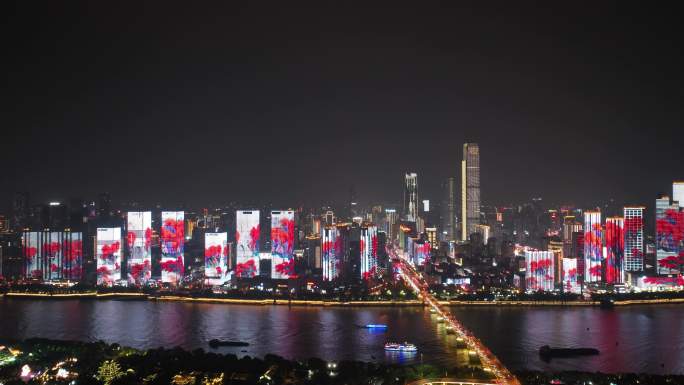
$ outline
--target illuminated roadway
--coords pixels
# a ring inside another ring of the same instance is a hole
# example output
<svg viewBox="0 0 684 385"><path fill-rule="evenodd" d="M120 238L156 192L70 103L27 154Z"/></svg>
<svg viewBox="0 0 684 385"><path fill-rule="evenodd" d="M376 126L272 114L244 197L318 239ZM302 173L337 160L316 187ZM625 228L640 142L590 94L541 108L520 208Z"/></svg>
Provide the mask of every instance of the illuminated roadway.
<svg viewBox="0 0 684 385"><path fill-rule="evenodd" d="M445 322L452 326L454 330L463 340L469 350L476 352L480 359L484 370L493 373L496 384L520 385L519 381L498 359L483 343L468 330L447 310L441 307L435 297L429 292L427 283L411 264L406 261L402 256L398 255L395 249L387 246L387 250L393 260L399 268L399 273L404 281L408 284L425 303L435 310L436 314L444 318Z"/></svg>

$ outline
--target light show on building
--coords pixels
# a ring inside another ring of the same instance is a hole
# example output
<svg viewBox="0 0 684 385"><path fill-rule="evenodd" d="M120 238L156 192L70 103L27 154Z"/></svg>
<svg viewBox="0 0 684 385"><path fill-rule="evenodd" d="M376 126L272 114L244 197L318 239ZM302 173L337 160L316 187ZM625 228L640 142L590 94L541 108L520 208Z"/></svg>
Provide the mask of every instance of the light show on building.
<svg viewBox="0 0 684 385"><path fill-rule="evenodd" d="M281 279L296 278L297 276L295 269L294 250L294 211L271 211L271 253L272 257L271 270L271 278L276 279Z"/></svg>
<svg viewBox="0 0 684 385"><path fill-rule="evenodd" d="M624 267L624 271L643 271L644 259L644 228L643 223L644 207L624 207L624 254L625 258Z"/></svg>
<svg viewBox="0 0 684 385"><path fill-rule="evenodd" d="M377 249L378 245L377 234L377 227L373 225L369 225L360 228L360 270L362 279L367 280L375 276L377 272Z"/></svg>
<svg viewBox="0 0 684 385"><path fill-rule="evenodd" d="M225 280L228 275L228 266L229 248L227 242L227 232L221 232L219 233L205 233L204 259L205 263L205 277L213 283L220 284Z"/></svg>
<svg viewBox="0 0 684 385"><path fill-rule="evenodd" d="M81 281L83 272L83 256L82 233L78 232L73 233L69 231L59 232L48 231L38 232L25 231L22 237L22 255L24 259L24 276L30 279L36 279L48 281L60 280Z"/></svg>
<svg viewBox="0 0 684 385"><path fill-rule="evenodd" d="M336 251L338 242L338 230L336 226L326 226L321 229L321 254L323 279L326 281L331 281L337 278L339 274L339 264Z"/></svg>
<svg viewBox="0 0 684 385"><path fill-rule="evenodd" d="M130 284L143 285L151 278L151 249L152 227L151 212L148 211L144 212L127 212L127 229L126 240L128 249L127 270L128 280Z"/></svg>
<svg viewBox="0 0 684 385"><path fill-rule="evenodd" d="M605 282L608 284L619 284L624 283L624 219L621 217L611 217L606 218L605 231L606 252L604 262Z"/></svg>
<svg viewBox="0 0 684 385"><path fill-rule="evenodd" d="M64 235L62 255L62 264L61 268L62 274L62 279L73 281L80 281L83 277L83 237L81 232L65 232Z"/></svg>
<svg viewBox="0 0 684 385"><path fill-rule="evenodd" d="M97 285L110 286L121 280L121 242L122 240L120 227L115 227L111 228L97 228L96 245L97 273Z"/></svg>
<svg viewBox="0 0 684 385"><path fill-rule="evenodd" d="M260 213L257 209L250 211L236 211L236 260L235 275L240 278L251 278L257 276L259 273L260 232Z"/></svg>
<svg viewBox="0 0 684 385"><path fill-rule="evenodd" d="M673 274L679 274L684 266L684 211L681 210L676 202L671 204L668 200L667 205L662 204L657 206L656 215L656 244L657 266L657 272L662 275Z"/></svg>
<svg viewBox="0 0 684 385"><path fill-rule="evenodd" d="M526 273L526 291L550 291L554 289L554 256L553 252L547 251L525 251Z"/></svg>
<svg viewBox="0 0 684 385"><path fill-rule="evenodd" d="M586 211L584 214L584 253L585 267L584 282L589 283L600 282L602 277L603 247L603 231L601 221L601 211Z"/></svg>
<svg viewBox="0 0 684 385"><path fill-rule="evenodd" d="M413 243L413 247L414 263L419 266L423 266L430 261L431 255L430 256L431 250L431 246L430 242L423 240L419 240Z"/></svg>
<svg viewBox="0 0 684 385"><path fill-rule="evenodd" d="M184 273L184 248L185 236L184 211L161 211L161 218L160 239L161 253L161 278L164 283L178 284L183 279Z"/></svg>
<svg viewBox="0 0 684 385"><path fill-rule="evenodd" d="M43 260L41 250L42 249L40 240L41 238L41 233L37 232L24 232L22 239L22 252L25 264L25 270L24 274L26 278L33 279L43 279L43 273L44 269L43 264Z"/></svg>
<svg viewBox="0 0 684 385"><path fill-rule="evenodd" d="M577 258L563 258L562 261L563 265L562 274L562 279L563 291L567 293L580 294L581 288L578 282L578 273Z"/></svg>

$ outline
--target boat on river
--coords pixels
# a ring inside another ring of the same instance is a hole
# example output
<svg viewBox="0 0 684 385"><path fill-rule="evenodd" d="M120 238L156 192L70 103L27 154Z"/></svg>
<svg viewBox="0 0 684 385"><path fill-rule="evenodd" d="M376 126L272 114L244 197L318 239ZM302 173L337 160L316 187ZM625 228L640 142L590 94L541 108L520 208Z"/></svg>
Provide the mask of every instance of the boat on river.
<svg viewBox="0 0 684 385"><path fill-rule="evenodd" d="M385 351L394 352L417 352L417 347L413 344L405 342L403 343L397 343L387 342L384 347Z"/></svg>

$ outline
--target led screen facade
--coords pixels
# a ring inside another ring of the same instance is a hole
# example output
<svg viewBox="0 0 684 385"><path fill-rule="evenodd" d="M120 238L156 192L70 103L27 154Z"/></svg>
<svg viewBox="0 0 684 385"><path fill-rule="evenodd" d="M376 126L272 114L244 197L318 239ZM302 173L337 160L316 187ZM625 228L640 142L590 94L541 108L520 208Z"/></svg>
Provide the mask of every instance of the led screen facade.
<svg viewBox="0 0 684 385"><path fill-rule="evenodd" d="M529 291L550 291L554 289L554 254L550 251L525 251L526 271L526 289Z"/></svg>
<svg viewBox="0 0 684 385"><path fill-rule="evenodd" d="M415 263L418 265L423 266L430 261L430 255L431 247L429 241L418 241L413 243L415 259Z"/></svg>
<svg viewBox="0 0 684 385"><path fill-rule="evenodd" d="M236 258L235 275L240 278L249 278L257 276L259 273L260 232L260 213L257 209L250 211L236 211Z"/></svg>
<svg viewBox="0 0 684 385"><path fill-rule="evenodd" d="M96 239L97 278L97 285L111 286L121 279L121 227L115 227L113 228L97 228Z"/></svg>
<svg viewBox="0 0 684 385"><path fill-rule="evenodd" d="M563 291L568 293L580 294L580 286L578 282L578 266L576 258L563 258L563 263L562 270L563 274L562 278L563 286Z"/></svg>
<svg viewBox="0 0 684 385"><path fill-rule="evenodd" d="M42 259L43 261L41 250L42 249L40 240L41 238L41 233L37 232L24 232L22 239L22 248L25 265L25 277L31 279L43 279L43 266Z"/></svg>
<svg viewBox="0 0 684 385"><path fill-rule="evenodd" d="M271 211L271 249L272 261L271 278L276 279L281 279L296 278L294 254L294 211Z"/></svg>
<svg viewBox="0 0 684 385"><path fill-rule="evenodd" d="M606 253L604 261L605 281L608 284L620 284L624 282L624 219L621 217L610 217L606 219L605 233Z"/></svg>
<svg viewBox="0 0 684 385"><path fill-rule="evenodd" d="M127 217L127 231L126 240L128 248L128 259L127 263L128 271L128 279L129 283L137 285L144 285L151 277L151 249L152 227L151 212L147 211L145 212L128 212Z"/></svg>
<svg viewBox="0 0 684 385"><path fill-rule="evenodd" d="M161 249L161 277L163 283L178 284L183 279L184 273L184 246L185 236L184 211L162 211L161 216L160 241Z"/></svg>
<svg viewBox="0 0 684 385"><path fill-rule="evenodd" d="M361 278L365 280L369 279L375 276L377 272L377 249L378 245L377 232L377 227L374 226L361 227L360 244L360 266Z"/></svg>
<svg viewBox="0 0 684 385"><path fill-rule="evenodd" d="M656 212L656 242L657 272L662 275L669 274L679 274L684 266L684 212L679 209L675 203L666 208Z"/></svg>
<svg viewBox="0 0 684 385"><path fill-rule="evenodd" d="M228 273L228 263L229 249L227 243L227 232L222 232L220 233L205 233L205 249L204 253L205 257L205 277L209 279L218 280L224 279Z"/></svg>
<svg viewBox="0 0 684 385"><path fill-rule="evenodd" d="M321 229L321 252L323 279L326 281L331 281L337 278L339 274L339 267L336 249L337 249L336 245L340 242L340 238L338 236L338 229L334 226L328 226Z"/></svg>
<svg viewBox="0 0 684 385"><path fill-rule="evenodd" d="M601 211L586 211L584 214L584 254L585 266L584 283L600 282L602 277L603 247L603 231L601 223Z"/></svg>
<svg viewBox="0 0 684 385"><path fill-rule="evenodd" d="M80 281L83 276L83 240L81 232L65 232L64 235L62 251L62 264L61 268L62 272L62 279L74 281Z"/></svg>

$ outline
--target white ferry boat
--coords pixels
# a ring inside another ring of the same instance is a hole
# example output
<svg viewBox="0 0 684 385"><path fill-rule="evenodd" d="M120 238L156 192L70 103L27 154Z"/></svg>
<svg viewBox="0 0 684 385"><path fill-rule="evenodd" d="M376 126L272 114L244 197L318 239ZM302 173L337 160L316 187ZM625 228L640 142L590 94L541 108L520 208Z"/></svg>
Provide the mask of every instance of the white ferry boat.
<svg viewBox="0 0 684 385"><path fill-rule="evenodd" d="M406 342L402 344L398 343L393 343L389 342L385 344L384 348L386 351L399 352L417 352L417 347L413 344L408 343Z"/></svg>

